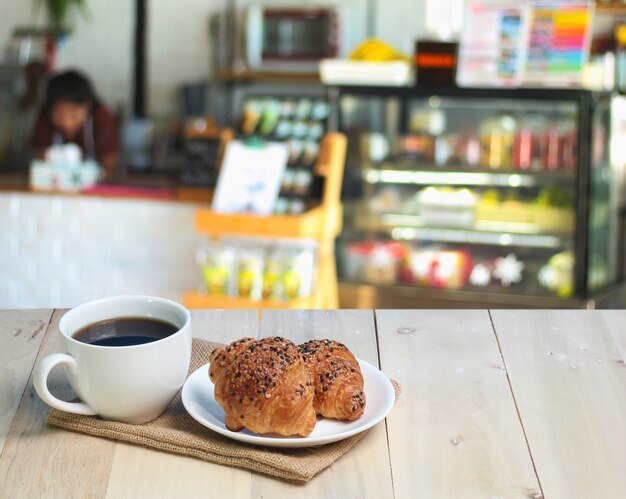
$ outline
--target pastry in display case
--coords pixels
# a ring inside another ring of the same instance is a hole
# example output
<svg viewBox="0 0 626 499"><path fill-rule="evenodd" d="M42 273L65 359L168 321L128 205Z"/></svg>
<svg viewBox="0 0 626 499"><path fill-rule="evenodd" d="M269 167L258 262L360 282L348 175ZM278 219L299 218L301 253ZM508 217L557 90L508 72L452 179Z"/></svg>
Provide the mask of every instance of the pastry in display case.
<svg viewBox="0 0 626 499"><path fill-rule="evenodd" d="M336 86L327 89L332 108L330 123L346 134L351 144L346 161L346 178L353 184L344 188L345 228L337 246L342 307L491 306L585 307L609 302L618 284L617 170L608 147L617 97L572 89L495 89L363 87Z"/></svg>

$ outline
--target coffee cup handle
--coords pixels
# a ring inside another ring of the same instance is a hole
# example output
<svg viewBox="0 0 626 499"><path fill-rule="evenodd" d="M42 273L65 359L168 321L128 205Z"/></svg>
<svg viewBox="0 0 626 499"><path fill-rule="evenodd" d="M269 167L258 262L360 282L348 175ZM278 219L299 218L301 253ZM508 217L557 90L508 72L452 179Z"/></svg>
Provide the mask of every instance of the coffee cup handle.
<svg viewBox="0 0 626 499"><path fill-rule="evenodd" d="M77 368L76 361L72 356L61 353L54 353L45 357L39 362L34 375L33 381L35 389L42 400L52 407L63 411L81 415L96 415L97 413L86 404L82 402L67 402L59 399L50 393L47 385L47 381L50 371L56 366L63 363L73 375L76 375Z"/></svg>

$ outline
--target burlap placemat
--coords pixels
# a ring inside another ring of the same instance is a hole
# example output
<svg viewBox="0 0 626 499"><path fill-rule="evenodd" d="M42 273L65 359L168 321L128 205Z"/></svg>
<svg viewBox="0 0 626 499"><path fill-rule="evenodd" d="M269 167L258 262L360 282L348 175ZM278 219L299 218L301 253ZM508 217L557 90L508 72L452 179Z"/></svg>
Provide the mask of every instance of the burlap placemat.
<svg viewBox="0 0 626 499"><path fill-rule="evenodd" d="M201 459L206 461L245 469L282 479L299 482L306 482L337 460L355 445L368 431L363 432L343 440L315 448L283 449L258 447L233 440L212 431L192 419L185 410L179 393L161 416L151 422L141 425L135 425L103 420L97 417L83 416L51 409L47 417L47 424L99 437L107 438ZM194 339L189 374L208 362L210 352L220 344ZM400 388L396 381L392 381L397 397L400 393Z"/></svg>

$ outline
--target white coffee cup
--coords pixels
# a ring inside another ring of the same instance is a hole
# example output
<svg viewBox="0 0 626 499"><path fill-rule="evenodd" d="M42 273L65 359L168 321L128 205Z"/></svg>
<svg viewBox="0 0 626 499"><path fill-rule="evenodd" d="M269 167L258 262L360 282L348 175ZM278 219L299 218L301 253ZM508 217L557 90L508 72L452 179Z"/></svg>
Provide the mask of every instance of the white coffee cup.
<svg viewBox="0 0 626 499"><path fill-rule="evenodd" d="M154 419L162 413L184 384L190 363L192 338L190 313L185 307L173 301L158 297L131 295L106 298L88 302L70 310L60 319L59 330L63 353L55 353L47 356L38 363L34 377L34 386L40 397L50 406L63 411L85 415L98 415L104 418L134 424L141 424ZM172 324L179 329L171 335L149 343L126 346L99 346L79 341L72 336L86 326L105 320L125 317L158 319ZM65 367L70 383L82 402L64 402L51 394L47 386L47 379L52 368L60 364Z"/></svg>

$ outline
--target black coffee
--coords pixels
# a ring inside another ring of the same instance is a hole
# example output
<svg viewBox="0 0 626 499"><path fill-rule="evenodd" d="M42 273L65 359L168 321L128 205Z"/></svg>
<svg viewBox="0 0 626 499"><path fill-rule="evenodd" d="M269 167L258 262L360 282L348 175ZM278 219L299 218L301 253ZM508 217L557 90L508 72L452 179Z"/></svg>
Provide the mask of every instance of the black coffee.
<svg viewBox="0 0 626 499"><path fill-rule="evenodd" d="M178 331L179 328L168 322L157 319L137 317L130 317L126 318L117 318L98 322L87 326L74 333L73 338L81 342L94 345L112 347L138 345L153 342L167 337Z"/></svg>

